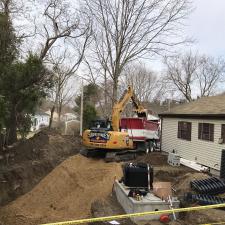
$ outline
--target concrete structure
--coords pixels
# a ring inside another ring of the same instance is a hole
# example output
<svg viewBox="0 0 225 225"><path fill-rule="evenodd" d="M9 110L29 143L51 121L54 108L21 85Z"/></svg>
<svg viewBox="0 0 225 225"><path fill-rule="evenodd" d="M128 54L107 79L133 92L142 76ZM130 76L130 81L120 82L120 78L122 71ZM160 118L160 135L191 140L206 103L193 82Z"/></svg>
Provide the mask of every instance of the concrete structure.
<svg viewBox="0 0 225 225"><path fill-rule="evenodd" d="M40 129L40 128L49 126L49 124L50 116L47 114L43 112L36 112L34 116L32 116L32 120L31 131L35 131Z"/></svg>
<svg viewBox="0 0 225 225"><path fill-rule="evenodd" d="M134 198L128 197L128 192L129 194L130 189L126 188L123 184L118 182L119 181L115 181L114 186L114 188L116 195L118 201L125 211L127 213L131 213L146 212L153 211L166 210L170 209L169 204L168 202L164 201L154 195L150 193L149 193L139 201L135 200ZM159 220L160 216L161 215L148 215L150 216L135 217L131 218L135 223L144 222L151 220ZM180 203L176 198L172 198L173 209L174 208L179 208Z"/></svg>
<svg viewBox="0 0 225 225"><path fill-rule="evenodd" d="M174 108L171 111L160 114L162 121L161 144L161 150L165 152L172 152L173 150L181 157L185 159L194 161L208 167L213 171L219 171L221 167L221 157L222 151L225 147L225 95L217 95L219 96L205 97L192 102L181 105Z"/></svg>

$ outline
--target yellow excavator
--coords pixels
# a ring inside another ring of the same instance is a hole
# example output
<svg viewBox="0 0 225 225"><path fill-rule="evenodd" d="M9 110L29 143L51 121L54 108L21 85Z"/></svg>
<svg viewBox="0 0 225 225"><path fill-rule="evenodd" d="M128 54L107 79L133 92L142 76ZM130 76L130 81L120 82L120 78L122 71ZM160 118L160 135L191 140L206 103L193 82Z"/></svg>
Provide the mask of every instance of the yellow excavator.
<svg viewBox="0 0 225 225"><path fill-rule="evenodd" d="M113 106L112 115L112 121L106 120L98 120L94 121L94 125L90 129L83 131L83 145L88 148L82 154L87 156L88 155L92 156L91 152L94 153L94 150L107 150L108 152L112 152L116 150L128 150L134 149L137 147L131 138L130 140L127 130L120 130L120 124L121 114L125 108L129 101L132 101L134 109L138 117L147 117L147 113L146 109L142 106L136 98L132 87L128 86L124 93L118 102Z"/></svg>

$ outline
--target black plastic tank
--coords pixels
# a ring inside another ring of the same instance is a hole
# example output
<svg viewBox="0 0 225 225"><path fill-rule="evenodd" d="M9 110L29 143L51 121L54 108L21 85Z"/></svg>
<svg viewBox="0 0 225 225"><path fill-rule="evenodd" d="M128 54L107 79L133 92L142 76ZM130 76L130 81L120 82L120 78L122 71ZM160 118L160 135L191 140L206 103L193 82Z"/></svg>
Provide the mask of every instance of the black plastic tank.
<svg viewBox="0 0 225 225"><path fill-rule="evenodd" d="M123 171L124 179L124 184L129 187L134 188L148 188L152 189L153 187L153 169L149 164L143 163L129 163L127 164L126 164Z"/></svg>

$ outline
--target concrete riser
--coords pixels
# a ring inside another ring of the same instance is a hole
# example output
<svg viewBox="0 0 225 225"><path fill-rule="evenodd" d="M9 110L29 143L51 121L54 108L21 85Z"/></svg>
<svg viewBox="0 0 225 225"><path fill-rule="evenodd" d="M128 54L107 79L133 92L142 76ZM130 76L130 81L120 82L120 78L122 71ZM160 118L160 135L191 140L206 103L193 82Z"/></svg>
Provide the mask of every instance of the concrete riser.
<svg viewBox="0 0 225 225"><path fill-rule="evenodd" d="M152 201L150 200L146 200L136 201L135 199L128 197L128 194L129 190L125 189L126 188L122 185L117 181L116 181L114 185L114 189L118 201L125 211L127 213L135 213L144 212L155 211L166 210L170 209L168 203L152 195ZM153 220L159 220L160 216L161 215L148 215L150 216L136 217L130 218L136 223ZM179 203L181 203L177 200L172 200L173 208L179 208ZM176 216L178 216L177 213Z"/></svg>

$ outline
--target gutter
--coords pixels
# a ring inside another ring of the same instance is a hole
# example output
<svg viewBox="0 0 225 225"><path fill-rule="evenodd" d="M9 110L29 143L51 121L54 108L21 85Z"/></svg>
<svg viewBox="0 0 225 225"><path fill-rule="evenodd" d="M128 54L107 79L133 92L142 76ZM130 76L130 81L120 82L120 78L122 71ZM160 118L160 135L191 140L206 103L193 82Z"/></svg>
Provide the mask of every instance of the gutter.
<svg viewBox="0 0 225 225"><path fill-rule="evenodd" d="M185 114L179 113L175 114L169 113L161 113L163 114L159 114L160 119L161 118L165 117L172 118L203 118L218 119L225 119L225 114Z"/></svg>

